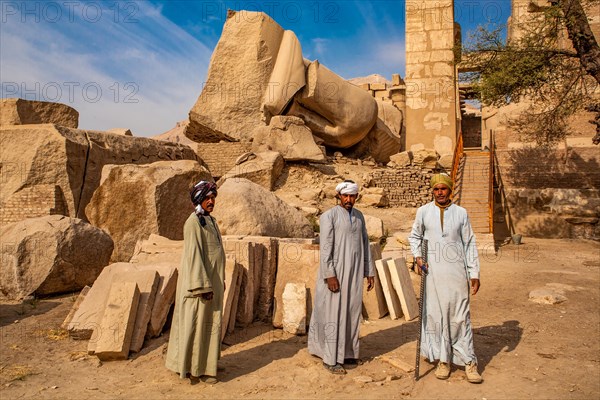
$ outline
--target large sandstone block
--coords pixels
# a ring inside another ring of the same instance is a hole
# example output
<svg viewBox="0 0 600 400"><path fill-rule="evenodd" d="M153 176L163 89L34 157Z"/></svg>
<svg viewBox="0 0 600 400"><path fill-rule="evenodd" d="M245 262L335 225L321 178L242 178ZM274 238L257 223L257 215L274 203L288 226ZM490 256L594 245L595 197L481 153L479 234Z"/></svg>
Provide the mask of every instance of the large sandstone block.
<svg viewBox="0 0 600 400"><path fill-rule="evenodd" d="M271 120L269 126L261 126L255 129L253 144L253 151L263 151L269 149L280 153L285 161L299 161L303 160L315 162L324 162L326 158L321 149L315 142L314 138L311 131L300 118L291 116L274 116Z"/></svg>
<svg viewBox="0 0 600 400"><path fill-rule="evenodd" d="M276 238L256 236L248 236L244 238L254 244L255 256L262 253L258 258L262 260L262 264L260 278L260 284L258 289L257 300L255 304L255 319L263 321L269 321L272 319L273 305L273 299L276 281L277 263L278 241Z"/></svg>
<svg viewBox="0 0 600 400"><path fill-rule="evenodd" d="M108 295L107 304L100 322L98 331L102 333L97 336L96 349L96 356L103 361L127 359L129 352L136 316L137 309L140 295L136 282L116 282L111 287Z"/></svg>
<svg viewBox="0 0 600 400"><path fill-rule="evenodd" d="M223 237L223 244L225 252L227 258L240 266L240 271L241 279L238 304L237 308L236 323L243 328L253 322L254 318L254 306L260 280L262 261L255 258L254 247L252 243L244 240L233 237Z"/></svg>
<svg viewBox="0 0 600 400"><path fill-rule="evenodd" d="M250 139L255 126L262 124L262 110L263 96L274 68L284 31L274 20L264 13L243 11L229 11L222 33L213 53L202 92L189 114L190 123L185 131L187 137L198 142L217 142L221 140L233 141Z"/></svg>
<svg viewBox="0 0 600 400"><path fill-rule="evenodd" d="M188 160L164 161L143 165L106 166L101 184L85 209L91 223L109 232L115 241L115 249L111 261L129 261L133 254L137 241L148 237L153 233L174 240L183 240L183 226L193 209L188 194L190 188L200 180L213 180L209 172L196 161Z"/></svg>
<svg viewBox="0 0 600 400"><path fill-rule="evenodd" d="M21 191L36 185L51 185L57 188L57 195L64 206L62 214L87 220L84 210L100 184L103 167L108 164L146 164L162 160L200 160L189 146L143 138L117 135L104 132L78 130L50 124L35 125L0 126L0 161L2 165L2 190L0 190L0 207Z"/></svg>
<svg viewBox="0 0 600 400"><path fill-rule="evenodd" d="M44 124L48 123L77 129L79 113L74 109L64 104L51 102L27 100L18 98L6 98L0 100L0 126L10 125Z"/></svg>
<svg viewBox="0 0 600 400"><path fill-rule="evenodd" d="M364 216L367 232L370 238L374 238L378 240L385 235L385 231L383 221L379 218L366 214Z"/></svg>
<svg viewBox="0 0 600 400"><path fill-rule="evenodd" d="M290 240L279 240L278 261L277 275L275 289L274 299L273 326L277 328L283 328L283 291L288 283L293 283L304 284L307 289L307 306L306 315L309 316L306 323L308 324L312 311L316 282L319 266L319 245L306 243Z"/></svg>
<svg viewBox="0 0 600 400"><path fill-rule="evenodd" d="M179 265L183 250L183 240L172 240L155 234L151 234L147 239L142 239L137 242L130 262L143 264L148 263L154 263L167 262Z"/></svg>
<svg viewBox="0 0 600 400"><path fill-rule="evenodd" d="M213 216L217 219L222 235L244 235L282 237L313 237L314 233L309 221L304 216L302 212L284 202L275 195L262 187L243 178L226 179L219 189L219 193Z"/></svg>
<svg viewBox="0 0 600 400"><path fill-rule="evenodd" d="M306 334L307 299L306 292L306 286L302 283L287 283L284 289L282 296L283 314L282 323L284 331L296 335L302 335Z"/></svg>
<svg viewBox="0 0 600 400"><path fill-rule="evenodd" d="M253 182L262 186L269 191L273 190L276 181L281 174L285 164L284 160L280 153L272 151L266 151L261 153L257 153L255 157L248 158L247 160L236 165L222 177L222 181L229 179L238 179L243 178Z"/></svg>
<svg viewBox="0 0 600 400"><path fill-rule="evenodd" d="M9 299L18 299L31 294L45 295L75 291L92 284L108 263L114 246L113 241L106 232L79 219L66 217L58 215L28 219L3 226L0 231L2 242L0 262L0 292Z"/></svg>

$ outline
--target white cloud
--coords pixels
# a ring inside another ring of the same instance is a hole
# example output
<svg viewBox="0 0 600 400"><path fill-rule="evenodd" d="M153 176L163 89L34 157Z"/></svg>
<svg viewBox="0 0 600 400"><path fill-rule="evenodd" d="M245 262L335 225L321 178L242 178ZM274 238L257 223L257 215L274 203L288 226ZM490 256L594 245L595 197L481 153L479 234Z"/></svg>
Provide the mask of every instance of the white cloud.
<svg viewBox="0 0 600 400"><path fill-rule="evenodd" d="M80 128L104 130L115 127L131 128L135 135L148 136L161 133L173 127L176 121L184 119L200 93L212 50L163 16L159 7L155 7L146 2L114 3L132 5L136 8L122 9L117 16L109 3L77 3L81 6L70 11L63 8L62 16L52 22L42 8L38 9L39 23L34 14L26 14L19 9L3 14L0 30L0 79L2 83L2 97L22 97L30 99L56 101L72 106L80 112ZM102 5L101 17L96 20L97 10L89 7L87 14L83 11L88 4Z"/></svg>

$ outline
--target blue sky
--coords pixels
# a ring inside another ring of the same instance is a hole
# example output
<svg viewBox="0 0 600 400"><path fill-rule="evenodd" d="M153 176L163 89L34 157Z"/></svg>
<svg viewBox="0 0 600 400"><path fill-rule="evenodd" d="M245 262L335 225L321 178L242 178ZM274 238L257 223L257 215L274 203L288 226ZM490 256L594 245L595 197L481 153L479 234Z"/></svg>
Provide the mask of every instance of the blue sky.
<svg viewBox="0 0 600 400"><path fill-rule="evenodd" d="M391 80L391 73L405 74L404 59L405 1L383 0L368 1L330 0L289 1L283 0L261 1L194 1L188 0L102 1L52 0L48 1L0 0L0 80L2 84L0 97L20 97L34 100L57 101L74 107L80 114L80 128L103 130L120 127L130 128L138 136L152 136L171 129L177 121L184 120L201 91L212 52L220 36L228 8L266 12L285 29L293 30L300 40L305 58L316 59L346 79L378 73ZM510 11L510 0L455 0L455 17L462 27L464 40L468 31L473 30L478 24L505 23ZM410 0L418 7L422 2Z"/></svg>

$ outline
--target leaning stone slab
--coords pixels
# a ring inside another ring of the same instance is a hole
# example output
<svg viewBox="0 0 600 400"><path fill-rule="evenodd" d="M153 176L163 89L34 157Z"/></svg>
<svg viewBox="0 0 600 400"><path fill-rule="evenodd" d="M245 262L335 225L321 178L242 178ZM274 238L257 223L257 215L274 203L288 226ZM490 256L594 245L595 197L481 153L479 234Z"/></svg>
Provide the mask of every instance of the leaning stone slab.
<svg viewBox="0 0 600 400"><path fill-rule="evenodd" d="M232 260L241 266L240 276L241 274L241 282L236 319L236 323L242 327L246 326L253 322L254 318L254 303L255 293L258 289L258 287L260 275L258 274L260 265L256 261L254 255L254 247L252 243L244 240L223 236L223 245L227 258Z"/></svg>
<svg viewBox="0 0 600 400"><path fill-rule="evenodd" d="M241 267L233 259L226 259L225 278L225 284L226 286L224 295L221 330L221 341L227 332L228 322L229 322L237 285L237 282Z"/></svg>
<svg viewBox="0 0 600 400"><path fill-rule="evenodd" d="M239 301L242 281L242 269L238 267L238 274L234 284L232 280L232 288L236 287L235 288L231 308L229 318L227 322L227 333L230 334L234 332L235 328L236 321L237 315L237 310L239 305Z"/></svg>
<svg viewBox="0 0 600 400"><path fill-rule="evenodd" d="M378 319L383 317L388 314L388 311L384 294L379 275L375 266L375 261L381 260L381 246L375 242L370 242L370 249L374 268L373 269L375 276L375 280L374 287L371 291L367 291L368 284L365 279L363 290L363 316L367 319Z"/></svg>
<svg viewBox="0 0 600 400"><path fill-rule="evenodd" d="M402 312L406 320L409 321L418 316L419 309L411 278L406 265L406 260L403 258L388 260L387 262L393 287L400 301Z"/></svg>
<svg viewBox="0 0 600 400"><path fill-rule="evenodd" d="M282 295L283 313L282 323L284 331L295 335L302 335L306 334L306 307L306 286L302 283L287 283Z"/></svg>
<svg viewBox="0 0 600 400"><path fill-rule="evenodd" d="M156 337L160 335L167 319L169 311L174 302L177 284L178 274L178 269L176 264L172 263L158 263L160 264L144 265L139 268L151 268L156 270L159 274L159 280L158 287L152 310L151 317L147 327L146 337Z"/></svg>
<svg viewBox="0 0 600 400"><path fill-rule="evenodd" d="M69 313L60 328L66 330L73 317L75 313L78 309L91 287L86 285L81 291L78 296Z"/></svg>
<svg viewBox="0 0 600 400"><path fill-rule="evenodd" d="M303 283L307 289L307 323L308 325L312 309L313 299L319 267L319 245L306 243L299 241L284 239L279 239L278 264L274 298L273 326L277 328L283 328L283 294L285 287L288 283Z"/></svg>
<svg viewBox="0 0 600 400"><path fill-rule="evenodd" d="M254 313L254 318L262 321L269 321L272 319L273 305L273 298L275 289L277 266L277 259L278 243L277 238L261 236L246 236L243 240L248 240L254 244L255 259L260 259L262 262L260 277L257 281L260 282L255 298Z"/></svg>
<svg viewBox="0 0 600 400"><path fill-rule="evenodd" d="M95 349L95 353L98 358L103 361L127 359L129 351L134 328L140 293L136 283L131 281L127 282L116 282L111 287L107 301L107 306L100 321L98 334Z"/></svg>
<svg viewBox="0 0 600 400"><path fill-rule="evenodd" d="M375 261L376 267L382 286L388 309L390 313L390 318L393 320L398 319L401 315L401 305L397 295L394 290L392 285L390 273L388 268L387 263L389 259Z"/></svg>

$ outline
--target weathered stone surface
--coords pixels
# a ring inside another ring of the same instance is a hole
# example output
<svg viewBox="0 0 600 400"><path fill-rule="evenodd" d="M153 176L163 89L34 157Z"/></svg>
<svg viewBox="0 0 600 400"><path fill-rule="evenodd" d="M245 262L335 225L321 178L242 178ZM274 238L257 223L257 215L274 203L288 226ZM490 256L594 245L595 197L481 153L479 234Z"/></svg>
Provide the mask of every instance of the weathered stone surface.
<svg viewBox="0 0 600 400"><path fill-rule="evenodd" d="M85 209L91 223L109 232L116 244L112 257L113 261L129 261L132 255L138 240L147 238L152 233L176 240L183 240L183 226L193 209L188 194L190 187L200 180L213 180L209 172L196 161L189 160L163 161L145 165L106 166L101 184Z"/></svg>
<svg viewBox="0 0 600 400"><path fill-rule="evenodd" d="M233 261L240 266L240 273L241 278L239 294L239 299L237 303L237 314L235 320L236 324L242 327L245 327L254 321L255 299L259 290L262 261L255 258L255 248L253 243L239 238L223 236L223 245L227 259Z"/></svg>
<svg viewBox="0 0 600 400"><path fill-rule="evenodd" d="M381 260L381 246L375 242L370 242L370 248L373 264L373 268L375 279L374 287L371 291L367 291L368 284L365 279L363 290L363 316L367 319L378 319L383 317L388 314L388 311L383 291L375 265L375 260Z"/></svg>
<svg viewBox="0 0 600 400"><path fill-rule="evenodd" d="M306 73L306 85L302 91L297 93L287 113L302 118L315 135L324 140L325 145L340 148L347 148L354 145L365 138L377 120L377 104L368 92L346 81L322 65L317 60L308 65Z"/></svg>
<svg viewBox="0 0 600 400"><path fill-rule="evenodd" d="M170 270L162 267L163 263L137 264L139 263L114 263L104 268L89 291L67 328L71 337L78 340L82 339L86 340L91 338L93 331L98 328L106 305L107 297L114 276L119 273L126 273L134 271L152 270L157 271L162 278L165 279ZM172 298L170 304L165 307L167 313L170 306L173 302ZM166 319L166 315L160 318Z"/></svg>
<svg viewBox="0 0 600 400"><path fill-rule="evenodd" d="M126 128L112 128L114 129L109 129L107 132L120 135L127 136L133 136L133 135L130 129Z"/></svg>
<svg viewBox="0 0 600 400"><path fill-rule="evenodd" d="M139 263L139 264L168 262L179 266L183 249L183 240L172 240L152 233L147 239L142 239L137 242L130 263Z"/></svg>
<svg viewBox="0 0 600 400"><path fill-rule="evenodd" d="M271 120L269 126L261 126L256 128L254 132L253 149L256 152L268 150L279 152L285 161L297 161L304 160L316 162L322 162L327 159L315 141L311 131L300 118L292 116L274 116Z"/></svg>
<svg viewBox="0 0 600 400"><path fill-rule="evenodd" d="M97 337L95 345L95 353L98 358L103 361L127 359L135 323L136 315L140 294L136 282L115 282L111 287L108 294L107 303L98 328L98 332L102 332Z"/></svg>
<svg viewBox="0 0 600 400"><path fill-rule="evenodd" d="M233 333L235 328L237 315L237 310L239 305L239 301L242 281L243 276L241 269L238 272L237 278L235 282L232 281L232 288L235 288L229 317L229 321L227 323L227 333Z"/></svg>
<svg viewBox="0 0 600 400"><path fill-rule="evenodd" d="M386 262L388 266L393 287L400 301L402 312L406 320L409 321L418 316L419 309L411 278L410 277L406 264L406 260L402 257L397 259L391 259Z"/></svg>
<svg viewBox="0 0 600 400"><path fill-rule="evenodd" d="M86 285L81 291L78 296L69 313L61 325L61 329L62 329L66 330L68 326L72 320L75 313L78 309L91 287Z"/></svg>
<svg viewBox="0 0 600 400"><path fill-rule="evenodd" d="M412 153L409 151L404 151L404 152L393 154L395 155L390 156L390 160L394 162L397 166L402 167L411 165L412 159Z"/></svg>
<svg viewBox="0 0 600 400"><path fill-rule="evenodd" d="M255 236L248 236L243 239L253 243L255 256L255 260L262 260L261 270L257 295L255 297L255 305L254 318L263 321L272 321L273 300L276 280L278 241L276 238Z"/></svg>
<svg viewBox="0 0 600 400"><path fill-rule="evenodd" d="M0 126L0 160L2 160L2 174L3 182L0 194L0 207L22 191L36 185L51 185L57 188L57 194L64 206L64 215L87 220L84 210L101 181L102 169L106 164L145 164L162 160L176 160L187 159L201 162L190 147L146 138L124 136L95 131L84 131L49 124L41 125ZM36 204L23 204L24 207L36 207Z"/></svg>
<svg viewBox="0 0 600 400"><path fill-rule="evenodd" d="M435 168L438 158L436 151L432 149L421 149L423 150L413 151L413 164L421 167L422 168Z"/></svg>
<svg viewBox="0 0 600 400"><path fill-rule="evenodd" d="M282 296L283 314L282 323L284 331L295 335L302 335L306 334L306 286L302 283L293 283L291 282L286 284Z"/></svg>
<svg viewBox="0 0 600 400"><path fill-rule="evenodd" d="M401 309L401 305L397 295L393 287L389 270L387 263L390 259L376 260L375 263L379 278L381 282L382 288L388 309L392 320L398 319L402 313Z"/></svg>
<svg viewBox="0 0 600 400"><path fill-rule="evenodd" d="M277 328L283 328L283 301L282 297L285 288L288 283L299 283L304 284L307 289L307 312L306 310L307 319L306 324L308 325L312 309L314 298L316 281L319 267L319 246L314 244L299 243L295 241L279 240L278 263L277 275L274 298L273 326Z"/></svg>
<svg viewBox="0 0 600 400"><path fill-rule="evenodd" d="M453 166L453 161L454 155L452 154L442 154L438 160L438 167L445 170L449 173L451 173Z"/></svg>
<svg viewBox="0 0 600 400"><path fill-rule="evenodd" d="M361 196L359 203L369 207L385 207L389 205L389 201L385 194L370 193L366 193Z"/></svg>
<svg viewBox="0 0 600 400"><path fill-rule="evenodd" d="M131 340L130 349L131 352L139 352L142 348L147 331L148 326L150 322L158 288L160 281L160 276L156 270L142 270L123 273L117 273L113 278L113 284L116 282L134 282L137 284L140 294L134 327Z"/></svg>
<svg viewBox="0 0 600 400"><path fill-rule="evenodd" d="M3 226L0 231L2 239L0 274L0 292L9 299L18 299L31 294L45 295L75 291L92 284L109 261L114 246L113 241L106 232L79 219L58 215L34 218Z"/></svg>
<svg viewBox="0 0 600 400"><path fill-rule="evenodd" d="M385 234L384 226L383 221L379 218L365 214L363 214L365 219L366 226L367 232L370 238L378 239L382 238Z"/></svg>
<svg viewBox="0 0 600 400"><path fill-rule="evenodd" d="M222 314L221 335L221 341L224 338L227 331L233 305L237 283L241 268L234 259L228 259L226 260L225 273L225 288ZM235 309L237 313L237 304Z"/></svg>
<svg viewBox="0 0 600 400"><path fill-rule="evenodd" d="M174 302L177 284L178 274L177 264L179 264L179 258L175 258L171 263L153 263L150 265L142 265L139 269L151 269L157 271L159 275L159 281L154 303L151 310L151 317L147 327L146 337L156 337L160 335L168 317L169 311Z"/></svg>
<svg viewBox="0 0 600 400"><path fill-rule="evenodd" d="M198 142L217 142L221 140L233 141L250 139L255 126L262 124L262 110L263 96L267 88L277 57L284 31L277 23L264 13L241 11L229 11L221 36L213 53L202 92L189 114L190 123L185 131L187 137Z"/></svg>
<svg viewBox="0 0 600 400"><path fill-rule="evenodd" d="M79 114L75 109L64 104L58 103L28 100L17 98L0 99L0 126L11 125L44 124L48 123L77 129Z"/></svg>
<svg viewBox="0 0 600 400"><path fill-rule="evenodd" d="M221 182L230 179L236 180L243 178L260 185L270 191L273 190L275 182L282 172L285 164L284 160L280 153L275 151L264 151L266 152L257 153L256 157L250 158L246 161L241 162L234 167L221 178Z"/></svg>
<svg viewBox="0 0 600 400"><path fill-rule="evenodd" d="M261 186L242 178L227 179L220 188L213 216L217 219L222 235L247 235L281 237L312 237L314 233L310 224L300 211L288 205L272 193L266 190Z"/></svg>

